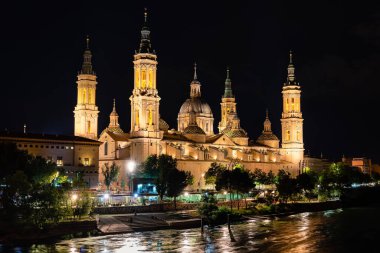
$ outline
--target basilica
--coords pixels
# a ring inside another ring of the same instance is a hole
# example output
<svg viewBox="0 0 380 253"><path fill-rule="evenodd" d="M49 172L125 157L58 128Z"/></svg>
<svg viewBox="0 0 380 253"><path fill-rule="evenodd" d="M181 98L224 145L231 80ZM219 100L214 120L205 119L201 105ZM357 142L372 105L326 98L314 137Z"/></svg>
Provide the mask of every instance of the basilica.
<svg viewBox="0 0 380 253"><path fill-rule="evenodd" d="M126 189L125 184L134 172L127 169L128 162L133 161L137 164L141 164L150 155L168 154L177 159L178 168L183 170L190 171L194 177L194 185L189 188L195 191L206 187L203 176L213 161L230 166L237 162L243 164L245 168L252 170L259 168L267 172L271 169L275 174L280 169L285 169L295 175L299 172L304 156L303 131L303 120L301 110L301 88L295 77L295 70L291 51L289 62L287 79L282 88L283 108L281 120L281 141L272 131L268 111L264 120L262 134L256 138L249 136L247 131L241 127L237 104L238 100L234 95L233 86L228 68L224 85L224 94L221 94L221 116L214 115L210 106L202 97L201 82L197 76L197 68L194 64L194 77L190 84L190 91L189 98L178 107L177 128L171 128L160 115L160 103L165 103L165 99L159 96L160 84L156 82L157 64L158 56L152 47L147 19L147 13L144 13L144 23L141 30L141 42L133 57L134 71L133 89L129 98L131 106L129 131L119 125L115 99L113 103L113 109L109 117L109 126L98 135L98 116L99 110L96 104L96 95L97 77L93 70L88 38L82 68L77 77L77 104L74 110L75 135L99 141L99 170L106 163L116 162L121 168L117 187ZM103 182L102 173L99 173L99 183Z"/></svg>

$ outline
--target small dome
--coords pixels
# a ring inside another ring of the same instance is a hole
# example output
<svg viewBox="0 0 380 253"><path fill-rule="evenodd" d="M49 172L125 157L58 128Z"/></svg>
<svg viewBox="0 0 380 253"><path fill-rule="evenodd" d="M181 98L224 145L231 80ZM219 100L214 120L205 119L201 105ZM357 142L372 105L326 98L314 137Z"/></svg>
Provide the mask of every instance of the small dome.
<svg viewBox="0 0 380 253"><path fill-rule="evenodd" d="M198 134L205 135L205 133L199 126L195 125L190 125L184 129L183 133L186 134Z"/></svg>
<svg viewBox="0 0 380 253"><path fill-rule="evenodd" d="M271 140L279 140L277 136L275 134L271 133L262 133L258 139L257 139L258 141Z"/></svg>
<svg viewBox="0 0 380 253"><path fill-rule="evenodd" d="M226 128L226 129L222 131L225 134L229 137L231 138L240 137L247 137L247 133L242 129L232 129Z"/></svg>
<svg viewBox="0 0 380 253"><path fill-rule="evenodd" d="M168 123L161 118L159 120L159 130L164 131L165 131L165 132L169 130L169 126Z"/></svg>
<svg viewBox="0 0 380 253"><path fill-rule="evenodd" d="M197 115L199 113L204 114L211 114L212 116L212 112L210 106L204 101L200 98L190 98L192 99L187 99L181 106L179 114L186 114L193 110Z"/></svg>

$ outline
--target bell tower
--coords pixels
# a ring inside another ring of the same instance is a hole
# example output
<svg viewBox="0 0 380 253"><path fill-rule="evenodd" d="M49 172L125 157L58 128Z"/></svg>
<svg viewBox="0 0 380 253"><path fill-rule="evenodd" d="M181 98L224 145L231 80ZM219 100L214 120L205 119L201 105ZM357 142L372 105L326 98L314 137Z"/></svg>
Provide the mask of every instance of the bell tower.
<svg viewBox="0 0 380 253"><path fill-rule="evenodd" d="M236 105L235 98L232 91L232 83L230 77L230 71L228 67L227 70L227 76L225 82L225 89L224 93L222 97L221 108L221 121L220 121L218 126L219 132L220 133L229 126L230 120L230 115L236 113Z"/></svg>
<svg viewBox="0 0 380 253"><path fill-rule="evenodd" d="M300 166L302 160L304 156L303 129L303 121L301 109L301 88L295 77L295 68L293 62L293 54L290 50L290 56L288 68L288 73L287 80L284 84L282 89L283 99L283 109L281 121L282 131L282 154L285 160L291 162Z"/></svg>
<svg viewBox="0 0 380 253"><path fill-rule="evenodd" d="M150 31L147 22L147 12L145 8L144 17L144 24L141 31L141 39L139 49L135 51L134 60L134 89L130 98L131 104L131 125L130 136L132 144L132 150L131 157L137 162L143 162L150 155L155 154L159 154L159 142L162 137L159 128L159 103L160 99L156 85L157 56L151 45L150 36Z"/></svg>
<svg viewBox="0 0 380 253"><path fill-rule="evenodd" d="M89 48L89 38L87 35L86 42L86 49L83 56L84 58L82 68L77 77L77 104L74 110L74 135L97 140L98 136L98 108L96 105L96 93L97 77L93 69L91 60L92 56L91 52Z"/></svg>

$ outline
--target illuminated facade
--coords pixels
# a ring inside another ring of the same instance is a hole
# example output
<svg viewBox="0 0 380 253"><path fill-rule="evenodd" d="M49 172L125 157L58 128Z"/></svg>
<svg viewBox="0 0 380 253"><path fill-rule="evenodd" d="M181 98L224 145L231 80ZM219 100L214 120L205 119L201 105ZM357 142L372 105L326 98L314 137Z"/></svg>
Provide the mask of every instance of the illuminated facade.
<svg viewBox="0 0 380 253"><path fill-rule="evenodd" d="M64 170L69 179L73 179L77 177L78 173L82 173L84 182L86 183L88 187L95 189L98 187L99 173L98 165L99 167L99 147L101 143L98 141L75 136L56 135L46 134L20 133L0 132L0 142L10 142L15 143L18 149L24 150L29 154L35 156L39 156L57 164L57 166Z"/></svg>
<svg viewBox="0 0 380 253"><path fill-rule="evenodd" d="M91 52L89 48L89 38L86 39L87 45L84 55L84 59L81 71L78 74L77 79L77 104L74 110L74 135L96 140L98 139L98 108L96 105L96 93L97 77L94 72L92 68L92 64L91 60L92 56Z"/></svg>
<svg viewBox="0 0 380 253"><path fill-rule="evenodd" d="M288 67L288 75L287 80L284 84L282 92L283 96L283 111L281 120L282 132L282 155L284 160L289 161L293 163L298 163L302 161L304 153L303 134L303 121L301 109L301 88L295 77L295 69L292 58L293 56L291 51L290 54L290 59Z"/></svg>
<svg viewBox="0 0 380 253"><path fill-rule="evenodd" d="M299 84L295 82L294 67L291 56L288 71L288 79L283 88L284 110L281 121L282 125L282 144L280 148L280 141L272 131L268 111L266 115L263 132L256 141L249 138L248 134L242 127L237 111L237 101L233 94L232 83L229 69L224 85L224 93L221 99L221 115L217 133L213 133L214 117L210 107L201 96L201 83L198 79L195 65L193 80L190 85L190 97L181 105L177 118L178 122L177 130L173 129L169 130L169 126L160 116L159 112L160 98L158 94L159 86L156 82L157 56L151 45L150 34L147 23L147 16L145 12L145 21L141 33L141 44L134 56L134 83L131 98L131 125L129 133L125 133L117 124L117 128L112 128L111 123L115 121L110 117L110 126L101 133L99 140L102 144L99 152L100 167L105 163L117 162L121 167L122 174L116 186L122 185L121 181L128 178L126 163L131 160L141 163L151 154L165 154L170 155L177 159L178 168L189 171L194 175L194 184L189 190L198 190L206 187L203 176L213 161L229 165L237 162L243 164L247 169L252 170L259 168L267 172L271 169L275 174L280 169L288 170L294 175L298 174L303 156L303 121L300 106L301 102L300 97L301 90Z"/></svg>

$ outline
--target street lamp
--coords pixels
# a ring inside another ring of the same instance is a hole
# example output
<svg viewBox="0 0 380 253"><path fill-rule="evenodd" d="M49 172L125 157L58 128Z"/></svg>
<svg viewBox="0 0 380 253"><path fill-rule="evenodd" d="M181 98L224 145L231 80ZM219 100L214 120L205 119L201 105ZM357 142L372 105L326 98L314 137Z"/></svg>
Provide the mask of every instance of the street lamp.
<svg viewBox="0 0 380 253"><path fill-rule="evenodd" d="M136 165L135 161L131 160L129 160L127 164L127 168L129 172L130 177L129 184L129 188L132 196L133 192L133 173L135 169Z"/></svg>

